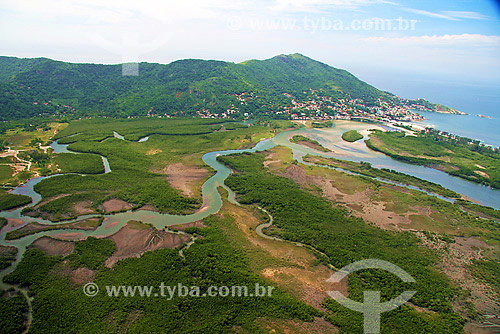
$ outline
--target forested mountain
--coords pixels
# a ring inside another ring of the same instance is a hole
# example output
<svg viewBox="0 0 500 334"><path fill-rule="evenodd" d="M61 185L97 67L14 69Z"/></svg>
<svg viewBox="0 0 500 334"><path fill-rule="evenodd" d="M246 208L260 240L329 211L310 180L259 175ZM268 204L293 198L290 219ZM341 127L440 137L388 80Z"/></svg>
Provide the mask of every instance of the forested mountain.
<svg viewBox="0 0 500 334"><path fill-rule="evenodd" d="M358 79L347 71L332 67L299 54L277 56L266 60L252 60L237 64L219 61L190 59L177 61L167 64L140 63L138 76L122 76L122 65L78 64L51 60L46 58L24 59L9 57L0 57L0 120L49 115L89 116L94 115L123 117L145 115L208 115L237 117L247 113L255 116L264 114L280 118L290 118L290 109L311 114L333 114L348 101L352 101L361 110L383 104L403 106L406 102L389 93L383 92ZM301 103L313 103L313 108L301 108ZM411 102L423 105L423 99Z"/></svg>

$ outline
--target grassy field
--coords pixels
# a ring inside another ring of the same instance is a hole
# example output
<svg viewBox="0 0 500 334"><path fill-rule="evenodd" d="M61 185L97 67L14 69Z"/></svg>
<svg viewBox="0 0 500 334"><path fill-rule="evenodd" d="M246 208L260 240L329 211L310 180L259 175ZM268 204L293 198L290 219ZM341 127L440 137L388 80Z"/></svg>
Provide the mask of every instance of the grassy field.
<svg viewBox="0 0 500 334"><path fill-rule="evenodd" d="M349 175L341 171L296 163L288 148L277 147L266 153L233 155L218 158L236 171L226 182L237 194L242 207L225 202L219 213L203 220L202 227L192 227L185 230L200 237L181 257L176 249L158 250L118 262L111 270L103 264L115 250L112 240L91 238L75 243L75 252L66 257L50 256L35 248L29 248L19 266L6 280L29 288L34 296L33 307L34 321L29 333L66 332L118 332L141 333L187 332L228 333L294 333L333 332L336 325L342 333L362 333L362 315L347 310L332 300L325 300L325 282L332 272L328 265L338 268L361 259L374 257L390 261L402 267L417 279L417 284L405 285L386 272L364 271L350 276L348 290L351 298L361 301L365 289L382 291L382 300L388 300L408 289L419 291L410 304L382 315L382 332L450 334L463 333L463 300L468 294L441 271L444 257L451 262L464 240L471 243L472 255L480 248L483 258L470 260L471 267L460 267L491 286L497 295L500 252L500 229L497 223L499 211L462 201L453 204L414 190L387 184L373 179L378 177L418 186L437 193L455 195L436 185L364 164L315 158L310 161L355 171L364 175ZM110 199L122 199L136 208L148 204L162 212L187 213L199 208L200 196L186 197L167 182L168 165L180 163L186 166L206 167L201 159L204 153L216 150L247 147L290 126L290 122L259 123L250 127L214 120L166 119L108 120L75 121L55 136L71 148L86 155L50 155L50 161L67 172L79 170L86 173L103 166L98 154L108 158L113 172L107 174L65 175L47 179L37 185L35 189L43 195L41 204L24 212L58 221L78 216L82 207L99 212L101 204ZM276 294L267 299L205 298L174 298L106 297L103 292L91 299L82 294L82 283L74 280L80 272L92 273L86 278L102 287L108 285L182 285L191 286L252 285L256 283L275 287ZM256 234L255 228L269 217L254 206L260 205L273 214L275 225L267 232L287 240L307 244L325 255L287 242L263 239ZM1 300L11 309L0 313L0 323L23 324L9 319L21 319L24 311L12 300ZM120 133L126 140L114 138L113 131ZM150 140L139 143L138 139L147 136ZM143 228L137 221L134 228Z"/></svg>
<svg viewBox="0 0 500 334"><path fill-rule="evenodd" d="M168 166L175 163L181 163L187 166L206 167L202 160L203 154L214 150L233 149L251 146L262 138L269 137L275 133L291 126L292 122L280 122L264 123L252 126L236 125L219 120L187 119L138 119L136 120L101 120L97 123L92 120L75 121L54 137L63 143L69 143L69 149L77 152L94 154L87 159L76 155L59 155L55 158L58 165L66 166L62 171L97 172L102 171L102 162L96 153L108 158L112 172L107 174L82 175L65 175L44 180L35 186L35 190L42 195L42 204L36 208L25 210L26 214L45 217L54 221L69 219L82 214L77 208L85 205L86 212L97 212L100 204L114 198L126 201L136 208L146 205L151 205L161 212L176 214L188 214L201 206L200 191L194 191L199 197L186 197L170 185L166 179ZM125 140L113 137L113 130L123 135ZM142 142L136 140L147 136L149 140Z"/></svg>
<svg viewBox="0 0 500 334"><path fill-rule="evenodd" d="M47 145L51 140L54 134L66 127L69 123L51 122L37 120L32 123L7 122L3 125L9 129L0 134L0 142L3 142L5 151L9 147L17 153L18 159L11 155L0 158L0 185L10 187L17 186L24 183L33 176L47 175L56 172L55 164L51 169L51 158L50 149L47 153L40 149L38 145ZM27 169L27 162L32 162L29 172ZM14 167L18 172L14 173Z"/></svg>
<svg viewBox="0 0 500 334"><path fill-rule="evenodd" d="M469 289L472 287L474 297L467 297L465 302L458 302L460 313L471 319L477 318L470 303L477 307L479 311L485 313L500 300L500 290L496 279L500 274L498 264L500 260L500 230L498 223L500 211L463 200L458 200L453 204L427 195L417 191L412 191L357 176L347 175L339 171L316 167L304 166L308 174L334 180L335 187L344 194L351 193L347 191L351 185L357 184L354 188L365 196L357 198L339 195L335 199L369 222L389 229L419 231L424 243L442 257L439 266L456 282ZM480 287L485 283L489 292L484 294Z"/></svg>
<svg viewBox="0 0 500 334"><path fill-rule="evenodd" d="M11 179L14 172L13 168L11 166L7 165L0 165L0 183L3 184L7 182Z"/></svg>
<svg viewBox="0 0 500 334"><path fill-rule="evenodd" d="M104 173L104 169L103 162L100 156L93 154L84 153L82 154L63 153L55 155L54 160L57 166L61 173L70 173L93 174L99 174Z"/></svg>
<svg viewBox="0 0 500 334"><path fill-rule="evenodd" d="M416 187L420 189L446 197L451 198L461 198L461 195L451 190L445 188L440 185L419 178L394 171L394 170L373 168L369 163L360 163L349 161L332 158L316 157L308 155L304 157L304 161L322 165L330 166L343 169L366 176L392 181Z"/></svg>
<svg viewBox="0 0 500 334"><path fill-rule="evenodd" d="M8 146L9 146L13 149L25 149L30 146L33 147L30 143L35 140L39 140L43 144L48 143L54 134L62 130L69 125L66 123L61 123L53 122L38 128L32 131L27 131L23 128L10 129L0 136L0 140L5 140Z"/></svg>

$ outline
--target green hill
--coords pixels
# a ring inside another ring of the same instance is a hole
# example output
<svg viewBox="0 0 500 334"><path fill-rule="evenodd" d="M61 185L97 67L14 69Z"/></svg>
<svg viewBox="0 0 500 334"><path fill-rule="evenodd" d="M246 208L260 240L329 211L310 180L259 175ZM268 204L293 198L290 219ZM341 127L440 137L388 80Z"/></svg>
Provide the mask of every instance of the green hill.
<svg viewBox="0 0 500 334"><path fill-rule="evenodd" d="M219 61L190 59L165 64L139 63L140 76L122 76L122 65L78 64L51 60L46 58L24 59L9 57L0 57L0 119L4 120L49 115L88 116L92 115L125 117L151 114L162 115L195 115L204 110L217 115L233 110L234 117L245 113L282 118L288 118L277 111L291 109L292 101L305 102L321 99L331 104L341 100L362 99L361 109L384 101L390 104L401 104L400 99L389 93L383 92L357 78L345 70L338 69L298 54L276 56L266 60L252 60L237 64ZM326 109L322 105L321 112L330 113L331 109Z"/></svg>

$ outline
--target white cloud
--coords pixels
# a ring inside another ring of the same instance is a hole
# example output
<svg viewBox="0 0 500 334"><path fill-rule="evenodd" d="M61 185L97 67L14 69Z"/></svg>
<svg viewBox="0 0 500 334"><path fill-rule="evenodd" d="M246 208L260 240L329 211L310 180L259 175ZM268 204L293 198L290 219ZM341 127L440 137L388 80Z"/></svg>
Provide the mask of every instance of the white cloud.
<svg viewBox="0 0 500 334"><path fill-rule="evenodd" d="M394 44L418 46L460 46L464 47L489 46L496 47L500 46L500 36L494 35L468 34L463 34L459 35L445 35L437 36L439 35L428 36L430 35L418 36L392 37L375 37L363 38L364 41L387 44Z"/></svg>
<svg viewBox="0 0 500 334"><path fill-rule="evenodd" d="M447 35L439 34L441 26L435 25L427 28L437 36L394 37L393 32L387 32L387 37L364 38L380 32L329 31L313 33L308 30L253 30L244 26L240 29L231 30L229 25L231 17L254 18L263 21L300 16L301 12L325 11L331 16L340 14L341 10L349 11L356 10L359 18L367 15L380 15L378 5L391 3L383 0L159 0L29 0L0 1L0 54L33 57L43 56L72 61L115 63L125 61L167 62L183 58L204 58L240 61L252 58L267 58L277 54L299 52L337 67L367 69L411 69L418 73L441 73L445 76L468 76L475 79L480 72L482 77L499 77L500 36L476 35ZM438 18L459 20L480 19L482 15L474 12L424 12ZM404 6L385 6L388 15L399 15ZM370 9L376 9L376 13L370 14ZM274 5L275 12L268 11ZM464 23L463 32L468 28ZM345 16L346 23L350 16Z"/></svg>
<svg viewBox="0 0 500 334"><path fill-rule="evenodd" d="M44 1L34 0L18 0L0 5L3 11L13 12L24 17L30 16L47 20L68 19L79 19L86 23L117 23L140 17L145 19L152 18L165 22L186 19L195 19L212 18L223 10L242 9L250 5L247 0L213 0L209 1L201 0L166 0L162 1L156 0L144 0L140 1L126 0L75 0L71 1L59 0Z"/></svg>
<svg viewBox="0 0 500 334"><path fill-rule="evenodd" d="M487 16L480 13L469 11L446 11L442 14L455 18L471 19L484 20L488 20L491 19Z"/></svg>
<svg viewBox="0 0 500 334"><path fill-rule="evenodd" d="M483 20L487 20L490 18L482 14L471 11L445 11L437 13L438 12L433 12L429 11L416 9L412 8L408 8L404 7L403 10L430 17L438 18L453 21L459 21L462 19L472 19Z"/></svg>
<svg viewBox="0 0 500 334"><path fill-rule="evenodd" d="M404 10L418 14L430 17L439 18L449 20L458 21L459 19L448 15L422 10L410 8L404 8Z"/></svg>
<svg viewBox="0 0 500 334"><path fill-rule="evenodd" d="M301 12L313 12L332 7L338 8L351 9L356 9L362 6L385 3L386 4L397 4L391 1L381 0L276 0L274 4L270 8L276 11Z"/></svg>

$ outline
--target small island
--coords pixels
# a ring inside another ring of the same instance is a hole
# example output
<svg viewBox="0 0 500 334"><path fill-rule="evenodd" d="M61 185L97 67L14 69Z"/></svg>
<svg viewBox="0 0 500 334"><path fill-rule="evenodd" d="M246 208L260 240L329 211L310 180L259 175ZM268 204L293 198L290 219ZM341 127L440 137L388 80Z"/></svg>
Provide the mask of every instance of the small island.
<svg viewBox="0 0 500 334"><path fill-rule="evenodd" d="M342 138L344 141L351 142L355 142L365 137L359 133L359 132L355 130L351 130L344 133L343 132Z"/></svg>
<svg viewBox="0 0 500 334"><path fill-rule="evenodd" d="M294 135L290 140L290 142L308 147L318 151L325 152L330 152L332 151L324 147L317 141L301 135Z"/></svg>
<svg viewBox="0 0 500 334"><path fill-rule="evenodd" d="M324 122L312 122L312 127L315 128L331 128L333 126L333 122L331 121L328 121Z"/></svg>

